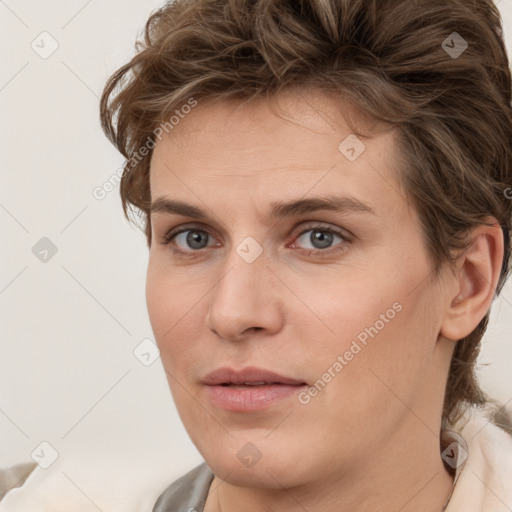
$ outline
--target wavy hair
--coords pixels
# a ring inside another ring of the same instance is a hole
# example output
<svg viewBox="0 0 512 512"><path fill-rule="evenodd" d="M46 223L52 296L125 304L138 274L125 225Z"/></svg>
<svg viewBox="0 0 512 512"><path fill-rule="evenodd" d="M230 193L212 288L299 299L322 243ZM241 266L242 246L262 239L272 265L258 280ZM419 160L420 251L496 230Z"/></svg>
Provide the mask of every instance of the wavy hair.
<svg viewBox="0 0 512 512"><path fill-rule="evenodd" d="M510 235L512 207L512 134L511 77L499 11L491 0L175 0L154 11L146 22L143 40L135 42L136 55L108 79L99 104L102 130L126 159L120 187L124 215L130 220L129 210L142 214L147 244L151 246L150 197L149 177L151 153L158 135L173 128L170 116L181 117L190 101L267 98L296 87L317 88L349 102L376 122L383 122L399 131L399 150L405 164L401 176L406 192L419 214L427 253L437 274L445 262L453 267L457 255L467 247L471 230L493 215L503 229L505 252L496 294L500 293L510 271ZM474 368L489 318L489 310L472 333L457 341L448 376L443 409L443 423L453 423L462 416L464 403L485 404L492 400L480 389Z"/></svg>

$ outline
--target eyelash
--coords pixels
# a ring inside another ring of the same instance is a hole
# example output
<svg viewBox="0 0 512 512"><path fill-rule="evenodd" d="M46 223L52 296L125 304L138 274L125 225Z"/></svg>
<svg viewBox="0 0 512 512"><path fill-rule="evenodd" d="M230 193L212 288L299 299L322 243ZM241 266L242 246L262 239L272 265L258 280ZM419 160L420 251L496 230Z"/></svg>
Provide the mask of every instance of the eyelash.
<svg viewBox="0 0 512 512"><path fill-rule="evenodd" d="M338 245L344 245L352 242L352 236L349 236L346 232L331 227L327 228L318 224L310 225L293 238L293 243L301 236L309 231L318 231L325 232L337 235L344 240ZM161 242L164 245L170 245L174 238L180 234L189 231L199 231L211 235L208 230L197 224L183 225L178 229L174 228L170 230L162 237ZM300 251L308 256L321 254L326 255L330 255L336 252L341 252L345 250L345 248L330 247L326 249L299 249ZM172 249L174 253L187 257L192 257L200 255L206 248L195 250L185 251L178 248Z"/></svg>

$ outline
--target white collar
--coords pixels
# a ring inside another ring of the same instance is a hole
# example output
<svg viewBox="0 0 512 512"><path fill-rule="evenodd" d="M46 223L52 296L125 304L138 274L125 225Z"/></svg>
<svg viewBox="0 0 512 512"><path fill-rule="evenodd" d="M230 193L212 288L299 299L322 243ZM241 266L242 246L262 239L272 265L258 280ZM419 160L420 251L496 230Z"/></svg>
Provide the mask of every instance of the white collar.
<svg viewBox="0 0 512 512"><path fill-rule="evenodd" d="M452 441L443 452L443 460L449 464L455 466L455 475L453 487L444 509L445 512L501 512L512 509L512 436L503 429L493 423L493 419L498 410L497 406L490 404L483 406L470 405L466 407L463 417L448 429L444 430L442 438Z"/></svg>

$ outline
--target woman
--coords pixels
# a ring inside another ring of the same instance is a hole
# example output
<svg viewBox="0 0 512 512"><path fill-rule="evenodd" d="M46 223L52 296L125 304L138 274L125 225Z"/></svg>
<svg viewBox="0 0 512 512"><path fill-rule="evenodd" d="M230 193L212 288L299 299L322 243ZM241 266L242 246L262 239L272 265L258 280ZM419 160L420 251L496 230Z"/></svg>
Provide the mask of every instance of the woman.
<svg viewBox="0 0 512 512"><path fill-rule="evenodd" d="M110 78L101 98L101 121L106 134L127 159L120 187L125 216L133 206L143 215L149 252L146 295L149 315L173 397L185 428L206 462L164 489L153 512L182 510L211 512L256 511L491 511L512 508L512 438L501 409L480 390L473 370L494 295L500 292L509 273L512 175L511 79L498 10L490 0L463 2L455 0L307 0L177 0L152 13L137 55Z"/></svg>

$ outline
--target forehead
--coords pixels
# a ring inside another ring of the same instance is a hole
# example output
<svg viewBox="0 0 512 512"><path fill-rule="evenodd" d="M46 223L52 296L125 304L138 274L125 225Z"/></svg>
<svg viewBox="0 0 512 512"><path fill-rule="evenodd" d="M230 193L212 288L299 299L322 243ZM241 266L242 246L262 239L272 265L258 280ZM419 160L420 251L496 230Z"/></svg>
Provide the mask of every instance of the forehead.
<svg viewBox="0 0 512 512"><path fill-rule="evenodd" d="M209 196L215 191L223 193L224 197L232 197L235 189L260 202L302 196L310 191L323 193L340 192L354 196L365 192L368 200L380 198L381 203L389 202L388 207L406 199L399 183L400 159L396 145L396 132L384 126L373 123L350 105L328 95L312 92L281 93L274 104L278 112L273 111L270 104L264 99L249 102L237 101L201 101L168 133L164 133L152 154L150 177L152 200L169 192L176 198L196 199L199 194ZM371 138L355 138L352 127L359 129Z"/></svg>
<svg viewBox="0 0 512 512"><path fill-rule="evenodd" d="M251 145L250 138L256 135L260 141L266 140L273 145L281 145L283 154L288 148L282 144L284 136L296 134L315 141L315 135L331 138L334 143L342 136L352 134L352 128L361 129L364 135L376 136L391 130L382 123L378 123L372 120L362 111L338 97L311 89L299 91L284 91L268 99L260 97L247 100L208 98L197 101L197 105L189 113L180 115L180 119L174 116L174 126L163 132L158 148L171 145L182 147L201 144L199 137L213 139L215 135L232 137L225 140L222 149L229 149L230 145L242 146L245 134L247 144ZM236 141L232 138L236 131ZM277 134L281 139L274 139ZM156 148L155 153L161 152Z"/></svg>

